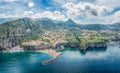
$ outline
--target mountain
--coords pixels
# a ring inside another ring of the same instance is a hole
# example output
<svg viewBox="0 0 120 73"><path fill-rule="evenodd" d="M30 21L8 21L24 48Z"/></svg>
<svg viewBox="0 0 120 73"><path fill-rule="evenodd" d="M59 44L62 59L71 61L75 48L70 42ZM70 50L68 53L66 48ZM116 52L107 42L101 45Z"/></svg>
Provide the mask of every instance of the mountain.
<svg viewBox="0 0 120 73"><path fill-rule="evenodd" d="M44 31L42 30L46 31L44 30L50 30L62 28L66 29L73 28L82 29L89 30L93 30L97 31L102 30L120 30L119 26L120 28L120 23L116 23L112 25L97 24L85 24L87 25L76 24L72 19L68 19L68 20L64 22L64 21L55 22L50 19L46 18L42 18L31 20L33 19L27 18L19 18L19 19L11 21L10 21L0 24L1 31L7 29L7 28L11 29L15 29L15 30L19 29L23 29L22 32L23 30L25 34L26 33L25 31L29 29L30 31L31 29L31 33L35 33L39 32L37 33ZM4 28L6 29L3 29Z"/></svg>
<svg viewBox="0 0 120 73"><path fill-rule="evenodd" d="M75 27L76 25L76 24L72 19L68 19L65 23L65 25L71 27Z"/></svg>
<svg viewBox="0 0 120 73"><path fill-rule="evenodd" d="M68 19L67 21L62 21L54 22L60 27L66 29L67 29L80 28L82 26L80 25L75 23L72 19Z"/></svg>
<svg viewBox="0 0 120 73"><path fill-rule="evenodd" d="M84 29L85 30L91 30L98 31L103 30L118 31L116 32L120 31L120 23L116 23L112 25L95 24L89 24L83 25L77 24L72 20L70 19L64 22L64 21L55 22L50 19L47 18L35 19L34 20L29 18L18 18L20 19L10 21L0 24L0 47L9 48L19 44L21 44L21 42L30 40L35 39L37 39L41 37L44 32L51 30L59 30L60 28L72 31L75 30L75 31Z"/></svg>
<svg viewBox="0 0 120 73"><path fill-rule="evenodd" d="M0 18L0 24L6 22L11 21L16 19L13 18Z"/></svg>
<svg viewBox="0 0 120 73"><path fill-rule="evenodd" d="M36 22L29 18L21 18L19 19L7 22L4 23L0 25L0 27L2 27L6 28L7 29L8 28L12 30L13 28L15 30L22 29L22 31L26 32L27 29L31 30L31 33L39 32L38 31L39 28L40 30L39 25L36 25ZM5 29L3 29L3 30L4 30ZM2 29L2 28L1 28L1 29Z"/></svg>
<svg viewBox="0 0 120 73"><path fill-rule="evenodd" d="M76 24L72 19L68 19L64 24L65 27L68 28L73 27L71 28L76 27L80 27L80 25Z"/></svg>
<svg viewBox="0 0 120 73"><path fill-rule="evenodd" d="M41 25L42 28L46 30L55 29L59 28L57 27L59 26L55 24L51 19L45 18L41 18L39 19L35 19L35 20L37 24Z"/></svg>
<svg viewBox="0 0 120 73"><path fill-rule="evenodd" d="M20 44L23 40L24 41L31 39L36 39L39 35L37 34L42 34L43 32L43 28L36 24L36 22L29 18L21 18L19 19L7 22L0 24L0 35L3 35L1 36L0 37L0 46L7 48Z"/></svg>
<svg viewBox="0 0 120 73"><path fill-rule="evenodd" d="M112 25L110 25L110 29L114 31L120 31L120 23L115 23Z"/></svg>
<svg viewBox="0 0 120 73"><path fill-rule="evenodd" d="M92 30L97 30L95 31L104 30L109 30L109 26L101 24L87 24L82 26L84 27L81 29Z"/></svg>

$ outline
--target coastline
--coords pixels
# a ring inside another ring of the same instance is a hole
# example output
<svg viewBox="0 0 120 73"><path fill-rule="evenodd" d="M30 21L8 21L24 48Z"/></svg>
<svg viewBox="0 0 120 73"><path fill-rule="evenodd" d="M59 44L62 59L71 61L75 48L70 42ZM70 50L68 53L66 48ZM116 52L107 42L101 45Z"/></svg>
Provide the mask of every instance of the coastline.
<svg viewBox="0 0 120 73"><path fill-rule="evenodd" d="M55 51L57 50L50 49L46 49L34 51L24 51L24 49L19 47L13 47L15 48L8 50L2 52L5 53L9 53L22 52L39 52L48 54L54 58L58 55L62 53L60 52Z"/></svg>
<svg viewBox="0 0 120 73"><path fill-rule="evenodd" d="M46 65L50 63L55 61L62 53L60 52L56 52L56 50L48 49L44 49L46 50L40 50L36 52L40 52L45 53L53 57L52 59L48 60L42 62L43 65Z"/></svg>
<svg viewBox="0 0 120 73"><path fill-rule="evenodd" d="M49 49L42 49L44 50L31 51L26 51L29 52L38 52L47 54L53 57L51 58L53 59L46 60L41 63L44 65L46 65L55 61L62 53L60 52L55 51L57 50ZM17 46L18 47L14 47L13 49L6 51L2 52L5 53L10 53L23 52L27 52L22 49L24 48L21 48Z"/></svg>
<svg viewBox="0 0 120 73"><path fill-rule="evenodd" d="M56 52L56 50L48 49L44 49L46 50L40 50L36 52L40 52L48 54L54 58L56 57L56 56L61 54L61 52Z"/></svg>
<svg viewBox="0 0 120 73"><path fill-rule="evenodd" d="M107 48L107 44L106 43L94 44L87 44L85 48L83 47L78 43L58 43L58 45L57 43L55 47L54 47L50 45L46 44L38 46L21 46L23 47L17 46L12 48L8 50L2 52L8 52L12 53L17 52L40 52L45 53L53 57L52 58L52 59L44 61L41 63L45 65L55 61L62 53L61 52L57 52L57 50L59 50L63 48L68 48L69 47L73 48L77 48L82 51L87 51L89 49L90 50L94 48L99 49L103 48Z"/></svg>

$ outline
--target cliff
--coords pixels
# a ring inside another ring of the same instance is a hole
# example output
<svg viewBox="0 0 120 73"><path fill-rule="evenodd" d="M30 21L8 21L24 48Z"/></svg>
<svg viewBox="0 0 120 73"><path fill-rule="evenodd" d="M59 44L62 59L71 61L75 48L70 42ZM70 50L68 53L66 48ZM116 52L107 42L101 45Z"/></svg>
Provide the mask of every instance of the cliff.
<svg viewBox="0 0 120 73"><path fill-rule="evenodd" d="M28 45L24 46L26 45L22 46L20 47L22 47L24 51L29 52L42 50L47 49L60 50L66 48L74 48L78 49L82 51L92 50L95 49L93 50L98 49L106 49L107 48L107 44L106 43L92 44L88 44L84 46L82 46L78 43L59 43L55 45L57 46L53 47L52 45L46 44L42 44L38 46L31 46L33 45L29 46L31 45L27 46ZM8 51L10 51L4 48L0 47L0 52ZM11 48L10 50L12 50ZM18 49L19 51L19 48ZM13 51L14 51L14 50L13 49ZM21 52L21 51L20 50L20 52Z"/></svg>
<svg viewBox="0 0 120 73"><path fill-rule="evenodd" d="M58 44L57 44L55 48L57 49L68 48L79 48L77 49L86 51L90 49L103 49L101 48L106 49L107 48L107 44L106 43L92 44L88 44L84 46L83 46L78 43L60 43Z"/></svg>
<svg viewBox="0 0 120 73"><path fill-rule="evenodd" d="M39 46L21 46L23 47L25 51L36 51L40 50L49 49L60 50L66 48L74 48L84 51L95 49L106 49L107 48L107 44L106 43L94 44L87 44L86 46L82 46L78 43L59 43L55 45L57 46L53 47L52 45L46 44L42 44Z"/></svg>
<svg viewBox="0 0 120 73"><path fill-rule="evenodd" d="M93 31L95 25L88 25L93 27L91 29L92 31L88 30L82 30L78 28L81 28L81 25L78 25L70 19L68 21L61 23L53 23L55 22L49 19L43 19L33 20L29 18L21 18L16 20L7 22L0 24L0 35L1 33L0 42L0 51L13 50L14 47L18 46L23 47L25 51L35 51L41 49L63 49L68 47L73 48L79 48L81 50L87 50L89 48L99 48L104 47L106 48L107 46L102 39L107 37L108 39L108 35L106 35L106 33L99 32L96 30ZM24 46L22 44L24 43L28 43L29 46ZM97 25L97 28L99 26L101 25ZM48 43L46 44L41 44L43 43ZM112 37L114 36L109 36ZM102 44L100 43L103 42ZM35 45L37 46L32 46ZM31 45L30 43L31 41ZM22 46L20 46L21 44ZM57 43L59 44L56 44ZM56 47L53 47L54 46Z"/></svg>

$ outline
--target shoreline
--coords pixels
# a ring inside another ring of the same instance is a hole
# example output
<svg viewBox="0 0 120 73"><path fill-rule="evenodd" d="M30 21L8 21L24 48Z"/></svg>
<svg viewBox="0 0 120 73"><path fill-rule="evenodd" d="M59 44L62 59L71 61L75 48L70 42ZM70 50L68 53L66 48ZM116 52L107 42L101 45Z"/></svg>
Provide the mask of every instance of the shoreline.
<svg viewBox="0 0 120 73"><path fill-rule="evenodd" d="M53 57L51 58L53 59L43 61L42 64L45 65L46 65L55 61L62 53L60 52L56 52L56 50L48 49L44 49L46 50L40 50L36 52L38 52L45 53Z"/></svg>
<svg viewBox="0 0 120 73"><path fill-rule="evenodd" d="M57 50L49 49L45 49L41 50L33 51L33 52L44 53L49 55L52 56L52 59L46 60L41 63L44 65L46 65L55 61L62 53L60 52L55 51ZM9 51L9 53L22 52L26 52L26 51L21 50L17 50L17 51L12 49L12 50L2 52L4 53L8 53ZM28 51L28 52L32 52L32 51Z"/></svg>

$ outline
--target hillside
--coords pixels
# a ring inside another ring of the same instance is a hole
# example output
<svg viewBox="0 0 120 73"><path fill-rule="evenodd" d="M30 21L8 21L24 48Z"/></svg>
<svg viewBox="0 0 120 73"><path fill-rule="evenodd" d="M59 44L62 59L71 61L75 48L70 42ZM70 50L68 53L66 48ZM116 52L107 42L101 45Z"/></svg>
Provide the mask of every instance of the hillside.
<svg viewBox="0 0 120 73"><path fill-rule="evenodd" d="M120 31L120 27L119 29L120 24L118 23L111 25L94 24L89 24L83 25L77 24L72 20L70 19L65 22L56 22L51 20L47 18L35 19L34 20L29 18L19 18L19 19L11 21L10 21L0 24L0 42L0 47L4 48L8 48L8 49L13 47L17 45L21 45L23 43L28 41L28 42L32 40L37 40L39 39L41 43L47 42L48 43L54 45L57 43L62 42L79 42L79 44L81 40L78 40L80 39L76 37L76 33L78 37L82 37L82 39L87 39L87 40L92 37L90 36L96 35L97 39L99 38L99 39L99 40L109 38L113 38L115 33L112 34L107 32L109 30L111 32L117 31L118 32ZM67 36L68 33L74 33L74 35L70 36L72 35ZM107 31L104 33L100 32L98 31L102 30ZM84 42L83 40L82 44ZM98 37L102 37L100 38ZM92 41L91 39L90 41ZM83 31L84 30L86 31ZM48 37L49 36L51 37Z"/></svg>
<svg viewBox="0 0 120 73"><path fill-rule="evenodd" d="M37 25L35 24L37 23L32 20L28 18L22 18L17 20L6 22L0 25L0 30L1 28L0 33L0 35L3 35L1 36L0 37L0 42L1 40L0 45L3 47L8 48L16 45L21 43L21 42L26 40L33 39L37 38L39 32L40 35L41 33L42 35L43 31L41 27L39 26L41 25Z"/></svg>

